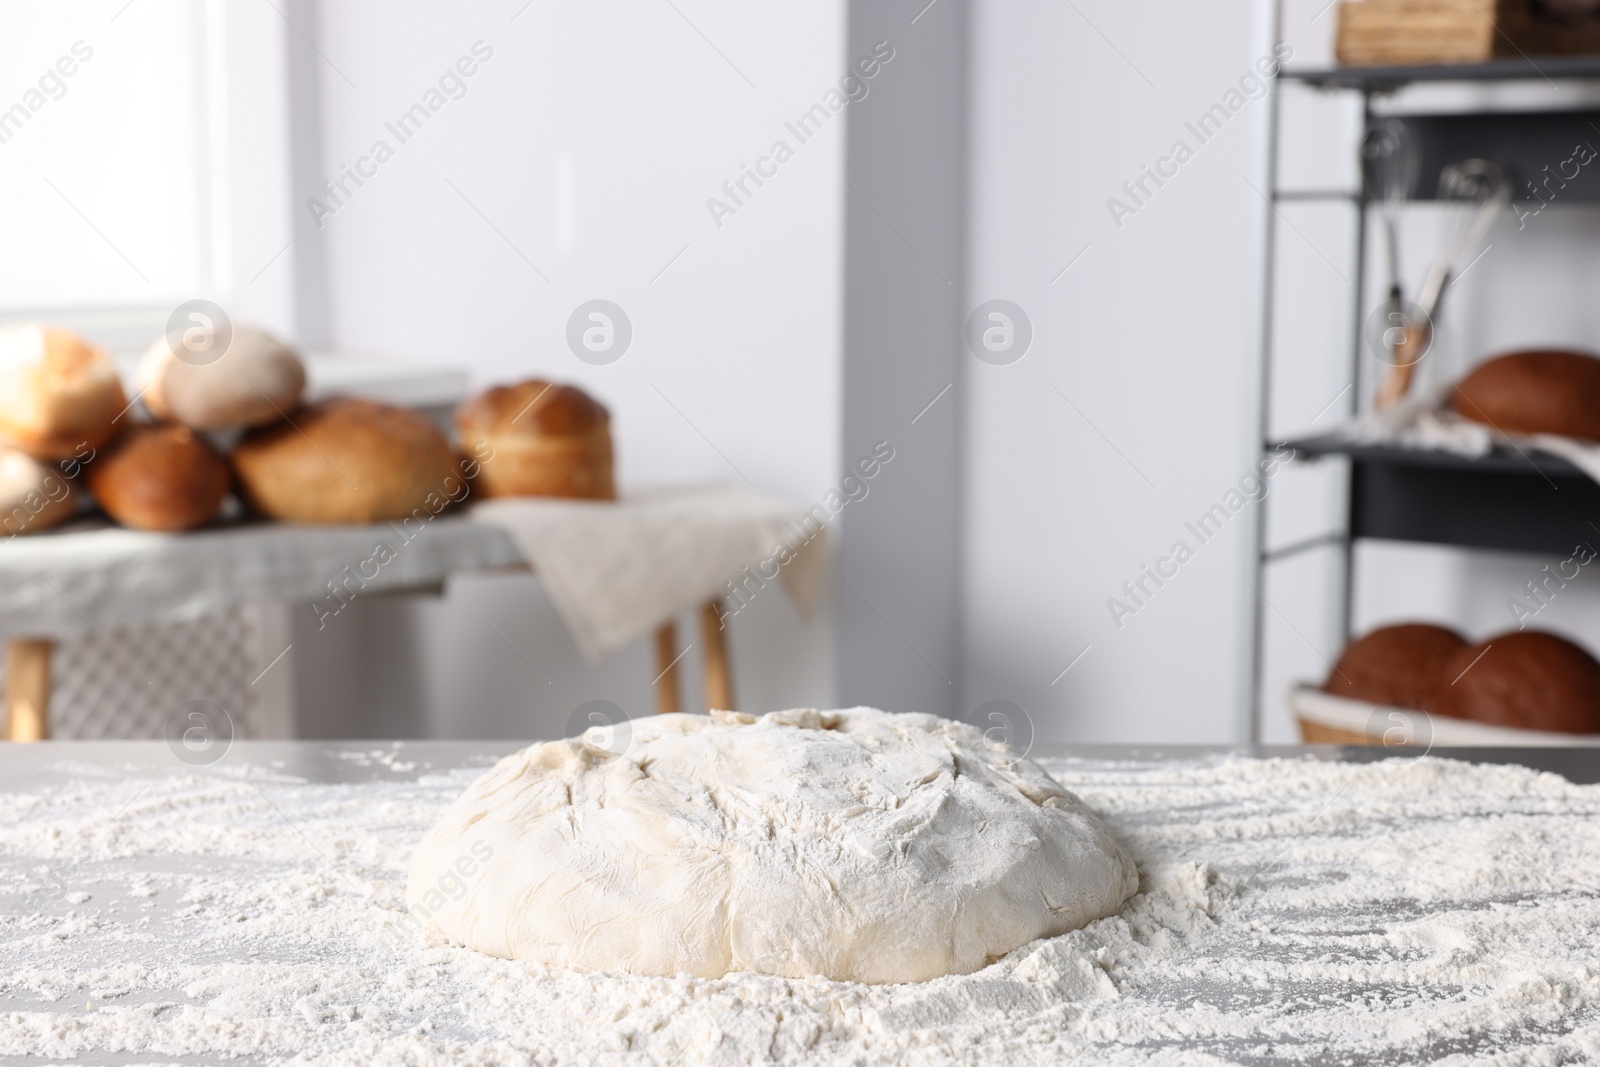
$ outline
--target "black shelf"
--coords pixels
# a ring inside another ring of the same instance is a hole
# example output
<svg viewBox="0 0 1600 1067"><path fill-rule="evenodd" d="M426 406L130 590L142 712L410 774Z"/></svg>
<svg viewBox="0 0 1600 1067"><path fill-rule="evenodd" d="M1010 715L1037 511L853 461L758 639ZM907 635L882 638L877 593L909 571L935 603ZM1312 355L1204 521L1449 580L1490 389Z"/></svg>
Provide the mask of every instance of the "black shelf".
<svg viewBox="0 0 1600 1067"><path fill-rule="evenodd" d="M1600 79L1600 56L1548 56L1503 58L1483 63L1324 68L1316 69L1284 69L1279 71L1279 79L1300 82L1314 87L1347 89L1375 92L1389 91L1412 83L1532 81L1567 79Z"/></svg>
<svg viewBox="0 0 1600 1067"><path fill-rule="evenodd" d="M1581 144L1593 151L1600 148L1600 110L1579 110L1399 116L1412 128L1420 153L1419 180L1413 199L1425 201L1437 199L1439 174L1448 163L1472 157L1488 158L1502 165L1510 179L1515 201L1563 204L1600 201L1600 160L1590 155L1584 164L1575 150Z"/></svg>
<svg viewBox="0 0 1600 1067"><path fill-rule="evenodd" d="M1462 547L1540 553L1570 553L1579 541L1600 542L1600 485L1568 461L1545 454L1498 448L1479 458L1441 451L1385 445L1356 445L1327 435L1284 442L1278 446L1293 450L1296 460L1340 456L1350 459L1349 537L1451 545Z"/></svg>

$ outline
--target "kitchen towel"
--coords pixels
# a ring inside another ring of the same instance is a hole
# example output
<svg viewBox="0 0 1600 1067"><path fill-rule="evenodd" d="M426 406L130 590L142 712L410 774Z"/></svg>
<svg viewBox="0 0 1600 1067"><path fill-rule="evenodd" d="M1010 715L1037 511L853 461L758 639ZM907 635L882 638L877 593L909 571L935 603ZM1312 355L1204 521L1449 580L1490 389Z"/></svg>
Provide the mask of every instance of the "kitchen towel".
<svg viewBox="0 0 1600 1067"><path fill-rule="evenodd" d="M819 506L807 512L786 501L751 490L727 486L653 487L629 492L617 501L588 501L548 498L498 498L479 502L467 511L472 520L504 529L539 576L585 657L595 662L675 616L709 600L728 597L727 605L736 608L775 585L782 587L805 614L811 610L823 575L826 510Z"/></svg>
<svg viewBox="0 0 1600 1067"><path fill-rule="evenodd" d="M1463 418L1447 407L1452 385L1407 398L1386 411L1365 414L1334 431L1336 436L1353 444L1384 444L1423 450L1433 449L1476 458L1488 454L1498 443L1520 452L1537 450L1565 459L1600 484L1600 446L1591 441L1551 434L1505 434L1488 425Z"/></svg>

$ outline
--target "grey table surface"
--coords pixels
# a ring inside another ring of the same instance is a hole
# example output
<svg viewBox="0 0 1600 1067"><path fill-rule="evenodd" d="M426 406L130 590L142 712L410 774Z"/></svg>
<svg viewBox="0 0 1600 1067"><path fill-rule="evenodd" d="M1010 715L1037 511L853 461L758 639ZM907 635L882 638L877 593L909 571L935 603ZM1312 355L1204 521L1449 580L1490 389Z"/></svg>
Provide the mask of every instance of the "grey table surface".
<svg viewBox="0 0 1600 1067"><path fill-rule="evenodd" d="M210 992L188 982L211 966L242 964L245 943L254 962L327 961L338 982L381 982L392 958L342 941L326 929L297 938L274 933L236 944L229 917L186 891L215 885L297 887L329 865L320 852L350 819L392 844L421 832L389 799L451 796L479 769L526 745L527 741L239 741L209 765L187 764L163 741L0 743L0 796L53 795L51 838L33 841L67 855L79 834L115 842L117 821L147 820L152 835L191 823L231 834L235 818L284 823L282 849L194 851L157 844L141 853L45 864L26 850L1 856L0 912L0 1062L24 1067L63 1062L103 1064L218 1062L222 1047L150 1049L105 1038L104 1019L148 1014L150 1033L170 1037L173 1017L204 1009ZM1039 745L1030 753L1109 800L1122 794L1116 829L1169 864L1200 857L1238 885L1312 885L1318 890L1274 911L1250 910L1176 960L1196 976L1179 983L1162 971L1132 974L1120 995L1095 1011L1157 1015L1204 1024L1180 1044L1227 1062L1424 1062L1451 1054L1523 1056L1597 1022L1593 1004L1552 1023L1530 1009L1511 1026L1466 1035L1447 1032L1414 1040L1410 1000L1445 1004L1466 995L1449 967L1395 993L1387 979L1362 977L1384 923L1400 928L1425 918L1405 892L1355 908L1322 900L1346 883L1350 851L1335 845L1355 831L1403 870L1435 834L1449 833L1464 857L1540 847L1541 837L1505 838L1501 826L1531 825L1584 864L1595 849L1570 837L1593 823L1592 804L1549 780L1533 790L1519 777L1483 810L1441 787L1440 773L1423 767L1407 812L1386 820L1336 807L1337 792L1286 793L1248 804L1225 788L1187 802L1136 799L1171 768L1217 766L1216 756L1288 757L1329 764L1315 779L1331 783L1352 764L1384 760L1393 750L1339 746ZM442 969L435 985L442 1034L465 1040L543 1041L559 1030L516 1036L529 1022L514 1016L479 1024L474 981ZM1464 922L1495 909L1572 909L1577 930L1600 921L1586 883L1559 890L1512 886L1490 901L1467 893L1423 908ZM1600 783L1600 749L1436 749L1432 755L1484 764L1517 764L1560 775L1575 783ZM1351 976L1264 987L1240 967L1286 967L1324 956L1350 960ZM1184 845L1186 827L1202 819L1274 826L1273 836L1212 837ZM332 902L367 909L362 895L346 891L347 874L383 881L354 854L324 879ZM172 971L101 994L96 977L141 960ZM1305 859L1290 867L1276 850L1279 833L1317 839L1335 860ZM281 1038L249 1052L229 1052L235 1063L288 1063L296 1049ZM1548 968L1580 967L1592 944L1559 946ZM256 1012L253 1025L297 1026L291 1006ZM239 796L210 815L190 797ZM141 879L164 888L157 895L134 896L128 886ZM1353 1031L1382 1035L1371 1049L1345 1040ZM1161 1037L1141 1048L1158 1062L1172 1039ZM365 1062L355 1041L331 1062ZM1196 1000L1221 1007L1196 1017ZM18 1029L6 1038L7 1012ZM579 1053L552 1062L585 1062Z"/></svg>

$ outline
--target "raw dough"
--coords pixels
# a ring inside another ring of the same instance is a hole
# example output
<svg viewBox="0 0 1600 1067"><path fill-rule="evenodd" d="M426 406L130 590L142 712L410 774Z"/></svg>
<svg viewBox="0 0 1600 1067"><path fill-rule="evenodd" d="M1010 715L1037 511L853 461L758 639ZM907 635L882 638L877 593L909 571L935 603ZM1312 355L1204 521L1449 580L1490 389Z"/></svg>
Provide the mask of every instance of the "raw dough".
<svg viewBox="0 0 1600 1067"><path fill-rule="evenodd" d="M832 713L806 709L766 714L662 715L633 722L627 748L603 735L537 744L501 761L467 790L420 843L410 866L407 900L413 918L458 942L489 954L581 970L716 977L735 971L880 983L919 981L974 971L1034 939L1065 933L1118 910L1137 888L1137 869L1098 819L1035 764L988 740L976 727L931 716L860 708Z"/></svg>

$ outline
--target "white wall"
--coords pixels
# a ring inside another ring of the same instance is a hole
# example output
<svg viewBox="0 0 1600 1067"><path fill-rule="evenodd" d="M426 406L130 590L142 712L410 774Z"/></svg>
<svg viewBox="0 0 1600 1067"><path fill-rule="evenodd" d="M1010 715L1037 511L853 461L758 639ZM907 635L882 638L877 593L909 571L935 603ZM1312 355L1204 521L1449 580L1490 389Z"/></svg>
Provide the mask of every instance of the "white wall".
<svg viewBox="0 0 1600 1067"><path fill-rule="evenodd" d="M1096 0L1067 5L1039 1L974 4L969 305L1001 297L1021 306L1033 323L1034 345L1020 362L997 367L966 359L966 426L964 697L967 708L995 699L1012 700L1029 714L1041 739L1056 741L1219 741L1235 737L1240 677L1238 647L1245 514L1203 548L1183 528L1249 470L1249 388L1253 365L1253 224L1262 204L1246 182L1261 103L1250 103L1203 146L1183 126L1221 98L1254 63L1252 5L1246 0L1194 4L1168 0L1132 5ZM1183 537L1199 552L1135 615L1116 626L1105 603ZM1114 223L1106 202L1182 138L1197 151L1135 216Z"/></svg>
<svg viewBox="0 0 1600 1067"><path fill-rule="evenodd" d="M836 3L749 10L702 2L589 4L548 0L454 7L362 1L291 8L313 17L292 69L315 71L315 143L297 146L296 191L301 271L326 276L326 307L302 315L302 337L339 348L468 367L476 386L540 375L584 385L612 409L621 483L734 481L810 504L838 481L842 116L807 143L719 229L705 203L785 133L783 123L818 101L843 73L843 6ZM642 643L600 667L584 665L531 578L462 577L439 603L369 605L356 631L327 640L302 624L296 652L301 704L329 732L350 715L378 735L414 730L441 736L523 736L556 733L579 702L605 696L632 711L649 710L651 669ZM739 702L756 708L832 702L831 597L808 622L774 591L730 623ZM616 364L583 364L565 347L565 324L577 304L597 297L621 304L633 323L633 346ZM386 128L480 40L492 53L454 98L404 145ZM381 137L396 153L318 230L304 204L319 181L357 163Z"/></svg>

